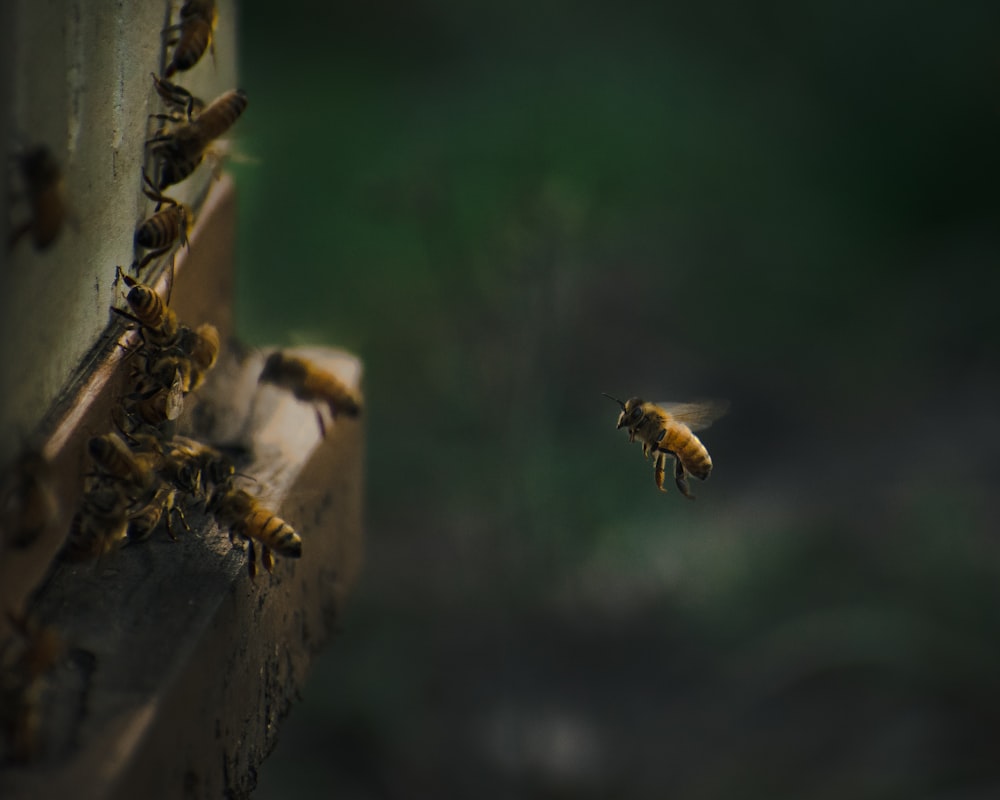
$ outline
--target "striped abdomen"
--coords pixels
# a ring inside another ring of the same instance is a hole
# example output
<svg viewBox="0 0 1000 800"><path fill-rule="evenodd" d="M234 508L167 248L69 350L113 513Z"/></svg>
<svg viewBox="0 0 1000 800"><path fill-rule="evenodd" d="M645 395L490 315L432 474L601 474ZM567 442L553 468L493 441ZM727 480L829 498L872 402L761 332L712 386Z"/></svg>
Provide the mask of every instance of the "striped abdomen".
<svg viewBox="0 0 1000 800"><path fill-rule="evenodd" d="M157 170L156 187L161 190L178 183L185 179L194 172L204 159L204 147L186 148L173 141L166 141L157 151L159 158Z"/></svg>
<svg viewBox="0 0 1000 800"><path fill-rule="evenodd" d="M225 133L236 122L248 105L248 100L245 92L237 89L229 91L218 97L197 116L191 125L201 142L202 150L214 140Z"/></svg>
<svg viewBox="0 0 1000 800"><path fill-rule="evenodd" d="M181 33L174 50L172 60L166 68L164 75L168 78L177 72L189 70L199 61L210 44L213 34L213 26L211 21L199 17L181 23Z"/></svg>
<svg viewBox="0 0 1000 800"><path fill-rule="evenodd" d="M673 422L667 426L665 434L657 449L673 453L680 461L687 472L699 479L704 480L708 478L712 470L712 460L706 448L694 433L685 424Z"/></svg>
<svg viewBox="0 0 1000 800"><path fill-rule="evenodd" d="M300 537L290 525L270 511L264 508L255 508L243 522L241 533L258 541L266 547L285 557L297 558L301 556L302 541Z"/></svg>
<svg viewBox="0 0 1000 800"><path fill-rule="evenodd" d="M339 413L343 413L353 417L358 415L361 410L360 401L351 389L336 376L324 371L314 369L305 375L302 388L303 399L317 400L328 403L331 415L335 416Z"/></svg>
<svg viewBox="0 0 1000 800"><path fill-rule="evenodd" d="M168 247L179 239L186 233L187 215L186 209L180 205L175 205L164 209L156 213L143 222L136 231L135 244L146 249Z"/></svg>
<svg viewBox="0 0 1000 800"><path fill-rule="evenodd" d="M158 328L167 323L173 315L163 300L155 290L143 284L134 283L127 296L126 300L137 320L143 325L150 328Z"/></svg>

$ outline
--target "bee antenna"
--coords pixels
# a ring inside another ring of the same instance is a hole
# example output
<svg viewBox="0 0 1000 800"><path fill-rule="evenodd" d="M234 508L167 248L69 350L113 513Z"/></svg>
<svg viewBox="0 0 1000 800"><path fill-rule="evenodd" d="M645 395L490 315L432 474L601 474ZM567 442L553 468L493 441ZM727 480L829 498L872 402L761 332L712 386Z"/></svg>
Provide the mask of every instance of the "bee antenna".
<svg viewBox="0 0 1000 800"><path fill-rule="evenodd" d="M625 403L617 398L610 395L602 392L602 395L614 401L620 405L623 411L625 410Z"/></svg>

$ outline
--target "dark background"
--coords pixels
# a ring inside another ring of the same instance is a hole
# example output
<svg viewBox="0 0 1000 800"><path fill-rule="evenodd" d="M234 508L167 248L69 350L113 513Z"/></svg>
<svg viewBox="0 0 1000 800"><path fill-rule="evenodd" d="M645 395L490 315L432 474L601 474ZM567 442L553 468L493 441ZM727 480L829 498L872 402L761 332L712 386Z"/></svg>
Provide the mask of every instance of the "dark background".
<svg viewBox="0 0 1000 800"><path fill-rule="evenodd" d="M238 327L249 343L344 345L364 358L367 401L367 566L338 641L320 659L261 776L256 797L994 798L1000 796L1000 418L999 321L1000 6L993 2L932 3L844 0L638 4L595 2L242 2L241 74L252 104L238 131L238 150L258 162L233 164L240 188ZM716 467L694 502L655 490L651 466L614 426L618 410L601 392L659 400L729 398L732 411L703 435Z"/></svg>

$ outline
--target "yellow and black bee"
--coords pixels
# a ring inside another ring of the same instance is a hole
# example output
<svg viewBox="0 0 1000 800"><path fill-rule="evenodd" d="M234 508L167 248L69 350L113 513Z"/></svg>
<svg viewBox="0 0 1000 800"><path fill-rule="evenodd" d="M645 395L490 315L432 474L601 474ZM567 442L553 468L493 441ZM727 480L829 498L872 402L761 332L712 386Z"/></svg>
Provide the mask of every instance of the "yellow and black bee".
<svg viewBox="0 0 1000 800"><path fill-rule="evenodd" d="M642 444L644 456L654 455L654 476L657 487L662 491L667 457L672 456L675 461L674 479L677 487L686 498L694 499L685 476L690 474L701 480L706 480L711 473L713 464L707 449L693 431L705 429L728 409L728 403L716 401L695 403L658 405L636 397L624 402L612 396L604 394L622 407L617 424L618 429L627 428L630 443L638 439Z"/></svg>

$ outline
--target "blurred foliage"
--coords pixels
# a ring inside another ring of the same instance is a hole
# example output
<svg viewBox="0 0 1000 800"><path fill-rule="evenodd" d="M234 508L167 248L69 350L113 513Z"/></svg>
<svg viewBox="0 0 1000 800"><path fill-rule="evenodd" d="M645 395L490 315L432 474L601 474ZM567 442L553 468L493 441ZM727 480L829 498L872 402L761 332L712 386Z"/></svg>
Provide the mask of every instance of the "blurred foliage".
<svg viewBox="0 0 1000 800"><path fill-rule="evenodd" d="M368 565L341 639L328 653L263 772L260 797L608 797L987 798L1000 794L997 504L998 457L998 174L1000 119L996 3L782 2L688 4L460 2L271 5L241 3L242 75L252 103L240 129L240 149L259 163L233 164L241 194L239 329L252 344L316 342L346 346L364 357L368 400ZM728 396L734 411L704 435L717 467L695 504L655 492L650 467L613 427L617 411L599 392L664 399Z"/></svg>

